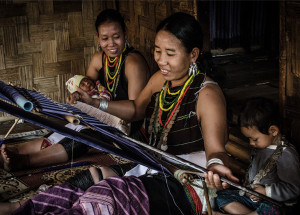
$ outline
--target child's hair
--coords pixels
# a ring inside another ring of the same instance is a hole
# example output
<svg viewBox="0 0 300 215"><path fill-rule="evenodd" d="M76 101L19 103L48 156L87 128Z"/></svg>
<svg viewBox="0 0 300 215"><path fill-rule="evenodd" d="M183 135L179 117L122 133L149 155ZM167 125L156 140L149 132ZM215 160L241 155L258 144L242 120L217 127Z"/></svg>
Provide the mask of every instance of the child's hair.
<svg viewBox="0 0 300 215"><path fill-rule="evenodd" d="M245 105L242 109L239 118L239 126L248 128L255 127L262 133L268 135L268 131L270 126L273 125L279 126L277 127L280 128L279 121L279 112L278 105L271 100L266 98L260 97L256 97L248 100Z"/></svg>

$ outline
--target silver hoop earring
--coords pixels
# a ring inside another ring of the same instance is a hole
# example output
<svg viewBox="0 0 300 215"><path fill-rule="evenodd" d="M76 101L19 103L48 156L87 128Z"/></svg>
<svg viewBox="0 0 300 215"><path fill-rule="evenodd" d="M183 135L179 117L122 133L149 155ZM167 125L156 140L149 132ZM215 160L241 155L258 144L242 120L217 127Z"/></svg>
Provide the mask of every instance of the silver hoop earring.
<svg viewBox="0 0 300 215"><path fill-rule="evenodd" d="M198 68L197 64L195 62L191 64L189 68L189 76L193 75L194 76L197 74Z"/></svg>
<svg viewBox="0 0 300 215"><path fill-rule="evenodd" d="M98 42L98 51L101 51L102 49L100 44Z"/></svg>

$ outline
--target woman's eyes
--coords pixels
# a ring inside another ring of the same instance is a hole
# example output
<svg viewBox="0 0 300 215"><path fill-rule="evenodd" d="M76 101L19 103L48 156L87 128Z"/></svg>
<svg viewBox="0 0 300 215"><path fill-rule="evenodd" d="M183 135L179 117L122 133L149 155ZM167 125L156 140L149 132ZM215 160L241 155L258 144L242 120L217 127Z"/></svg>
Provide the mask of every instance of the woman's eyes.
<svg viewBox="0 0 300 215"><path fill-rule="evenodd" d="M114 36L113 39L115 39L115 40L120 38L120 36ZM107 38L103 38L100 40L106 41L109 39Z"/></svg>
<svg viewBox="0 0 300 215"><path fill-rule="evenodd" d="M167 56L174 56L176 54L171 53L173 54L169 53L166 53ZM159 50L155 50L155 53L160 54L161 54L161 51Z"/></svg>

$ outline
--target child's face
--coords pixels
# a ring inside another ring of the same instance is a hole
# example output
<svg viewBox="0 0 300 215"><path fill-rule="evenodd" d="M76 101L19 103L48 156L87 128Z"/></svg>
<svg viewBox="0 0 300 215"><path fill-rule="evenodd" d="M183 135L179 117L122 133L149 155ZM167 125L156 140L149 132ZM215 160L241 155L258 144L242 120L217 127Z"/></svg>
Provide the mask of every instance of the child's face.
<svg viewBox="0 0 300 215"><path fill-rule="evenodd" d="M241 131L244 136L250 139L249 140L250 145L256 148L265 148L273 144L274 136L273 138L272 134L267 135L262 133L255 127L248 128L246 127L241 127Z"/></svg>
<svg viewBox="0 0 300 215"><path fill-rule="evenodd" d="M88 92L92 90L93 88L94 90L95 85L93 81L91 79L87 78L83 78L80 83L79 85L80 89L81 89L86 92Z"/></svg>

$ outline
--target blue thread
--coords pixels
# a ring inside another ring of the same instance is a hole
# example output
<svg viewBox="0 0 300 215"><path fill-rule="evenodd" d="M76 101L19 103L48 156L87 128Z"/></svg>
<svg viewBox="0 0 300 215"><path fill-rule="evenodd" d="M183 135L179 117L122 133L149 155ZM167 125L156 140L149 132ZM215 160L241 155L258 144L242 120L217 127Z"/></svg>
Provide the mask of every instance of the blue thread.
<svg viewBox="0 0 300 215"><path fill-rule="evenodd" d="M184 214L176 203L174 198L169 188L168 182L167 181L166 174L164 172L162 164L160 164L162 171L163 174L166 182L166 184L168 191L172 198L174 204L178 209L182 215L184 215Z"/></svg>

